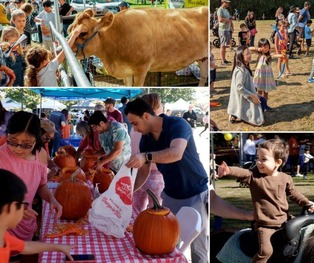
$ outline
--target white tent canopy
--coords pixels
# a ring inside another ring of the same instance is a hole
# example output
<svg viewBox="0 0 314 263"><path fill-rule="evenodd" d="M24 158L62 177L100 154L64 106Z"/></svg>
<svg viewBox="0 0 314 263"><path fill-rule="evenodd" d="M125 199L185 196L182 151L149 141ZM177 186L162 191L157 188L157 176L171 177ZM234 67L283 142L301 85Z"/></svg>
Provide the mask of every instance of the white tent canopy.
<svg viewBox="0 0 314 263"><path fill-rule="evenodd" d="M190 103L181 98L176 101L177 102L171 103L166 103L165 107L166 109L175 110L187 110L190 104Z"/></svg>
<svg viewBox="0 0 314 263"><path fill-rule="evenodd" d="M37 107L38 108L50 109L57 110L61 110L66 108L67 106L62 103L59 102L59 101L52 99L43 99L42 101L42 105L38 104Z"/></svg>
<svg viewBox="0 0 314 263"><path fill-rule="evenodd" d="M21 104L14 100L8 97L6 98L4 98L1 102L3 106L6 110L10 110L21 109Z"/></svg>
<svg viewBox="0 0 314 263"><path fill-rule="evenodd" d="M71 109L94 109L94 108L96 104L92 102L89 100L82 100L84 101L79 101L78 103L71 106Z"/></svg>

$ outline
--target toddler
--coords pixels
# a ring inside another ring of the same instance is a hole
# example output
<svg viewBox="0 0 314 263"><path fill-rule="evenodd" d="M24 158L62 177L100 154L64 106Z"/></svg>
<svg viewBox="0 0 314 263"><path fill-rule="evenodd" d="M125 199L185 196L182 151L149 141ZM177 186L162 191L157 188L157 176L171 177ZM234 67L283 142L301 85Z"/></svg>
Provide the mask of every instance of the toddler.
<svg viewBox="0 0 314 263"><path fill-rule="evenodd" d="M62 63L65 58L64 50L57 55L58 56L51 61L51 54L46 48L39 46L35 46L30 48L26 54L27 67L26 72L26 86L30 87L34 87L39 86L43 87L47 86L54 87L58 86L56 75L57 70L60 63ZM68 42L69 46L71 47L80 33L81 28L77 28L71 32L71 36Z"/></svg>
<svg viewBox="0 0 314 263"><path fill-rule="evenodd" d="M270 240L272 234L284 224L288 219L289 203L288 205L287 197L301 206L305 206L311 203L312 205L308 210L313 213L314 209L313 203L308 200L303 194L299 193L293 183L292 177L289 175L277 170L284 165L287 160L289 153L289 147L287 143L279 139L272 139L264 142L258 146L257 153L256 165L249 170L236 167L230 167L224 162L219 166L218 173L219 177L230 175L240 179L245 183L249 185L252 199L255 224L255 229L257 233L259 245L259 252L253 257L253 262L266 262L271 257L273 250Z"/></svg>
<svg viewBox="0 0 314 263"><path fill-rule="evenodd" d="M308 20L306 25L304 29L305 39L307 46L307 47L306 51L305 56L307 56L310 48L311 46L311 42L312 38L313 30L311 30L311 28L312 20Z"/></svg>
<svg viewBox="0 0 314 263"><path fill-rule="evenodd" d="M241 29L238 33L238 40L240 45L243 46L249 46L250 40L250 32L247 27L243 22L240 26L240 30Z"/></svg>

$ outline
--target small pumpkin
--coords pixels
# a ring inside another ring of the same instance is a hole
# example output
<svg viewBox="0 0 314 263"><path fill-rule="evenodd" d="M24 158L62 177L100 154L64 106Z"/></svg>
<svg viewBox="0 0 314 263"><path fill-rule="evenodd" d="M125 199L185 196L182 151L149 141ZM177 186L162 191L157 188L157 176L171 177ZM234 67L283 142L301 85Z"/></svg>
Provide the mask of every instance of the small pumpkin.
<svg viewBox="0 0 314 263"><path fill-rule="evenodd" d="M61 146L58 150L64 149L67 153L71 155L75 158L76 156L77 151L76 150L72 145L64 145L66 146Z"/></svg>
<svg viewBox="0 0 314 263"><path fill-rule="evenodd" d="M91 149L86 149L82 154L82 158L80 162L80 166L83 170L85 172L89 172L89 169L93 167L98 161L98 157L96 156L94 151Z"/></svg>
<svg viewBox="0 0 314 263"><path fill-rule="evenodd" d="M76 177L78 179L83 180L81 181L86 182L87 180L86 175L83 170L78 167L63 167L65 168L61 169L58 181L61 182L65 180L70 179L73 173L77 172ZM80 169L79 170L79 171L76 170Z"/></svg>
<svg viewBox="0 0 314 263"><path fill-rule="evenodd" d="M59 149L57 152L57 153L53 160L57 166L61 168L62 170L65 167L75 167L76 165L76 161L74 157L66 152L65 149Z"/></svg>
<svg viewBox="0 0 314 263"><path fill-rule="evenodd" d="M56 199L62 206L62 214L61 218L68 220L77 220L86 216L87 213L91 206L92 200L92 196L91 191L88 185L81 180L77 179L75 174L72 174L70 179L62 181L58 186L55 191L54 195Z"/></svg>
<svg viewBox="0 0 314 263"><path fill-rule="evenodd" d="M135 220L133 228L133 235L136 246L145 254L156 255L171 253L175 248L178 242L180 233L179 223L175 215L171 212L169 208L164 207L160 205L158 200L154 194L150 189L145 190L153 200L154 206L143 211L139 214Z"/></svg>
<svg viewBox="0 0 314 263"><path fill-rule="evenodd" d="M93 182L94 188L98 182L99 193L103 193L104 192L109 188L110 184L114 177L114 174L110 169L102 168L95 172L93 179Z"/></svg>

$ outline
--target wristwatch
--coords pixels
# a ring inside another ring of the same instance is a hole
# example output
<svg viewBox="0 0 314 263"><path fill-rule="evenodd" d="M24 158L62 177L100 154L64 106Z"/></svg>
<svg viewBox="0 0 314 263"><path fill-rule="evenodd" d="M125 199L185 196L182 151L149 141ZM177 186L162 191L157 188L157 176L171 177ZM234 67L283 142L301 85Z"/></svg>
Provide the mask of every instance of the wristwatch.
<svg viewBox="0 0 314 263"><path fill-rule="evenodd" d="M149 152L145 154L146 162L145 163L147 164L152 161L152 153L149 153Z"/></svg>

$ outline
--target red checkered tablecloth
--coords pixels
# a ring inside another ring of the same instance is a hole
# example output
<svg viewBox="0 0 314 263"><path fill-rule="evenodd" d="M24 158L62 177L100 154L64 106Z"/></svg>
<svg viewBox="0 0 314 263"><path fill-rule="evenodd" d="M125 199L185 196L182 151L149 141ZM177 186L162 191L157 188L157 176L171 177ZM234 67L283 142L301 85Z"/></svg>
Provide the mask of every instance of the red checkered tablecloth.
<svg viewBox="0 0 314 263"><path fill-rule="evenodd" d="M188 262L184 255L177 250L169 254L154 256L143 254L136 247L133 238L132 233L126 231L124 238L116 238L112 236L108 236L99 231L87 222L87 223L83 225L84 229L89 231L85 236L76 236L70 235L57 238L46 238L45 235L53 230L53 215L49 211L49 205L44 201L43 208L43 213L41 233L41 241L48 243L63 244L72 244L76 246L71 252L71 254L94 254L96 263L149 263L183 263ZM38 262L43 263L61 263L65 262L65 255L60 252L46 252L40 254ZM68 221L62 220L58 220L57 223L71 223Z"/></svg>

